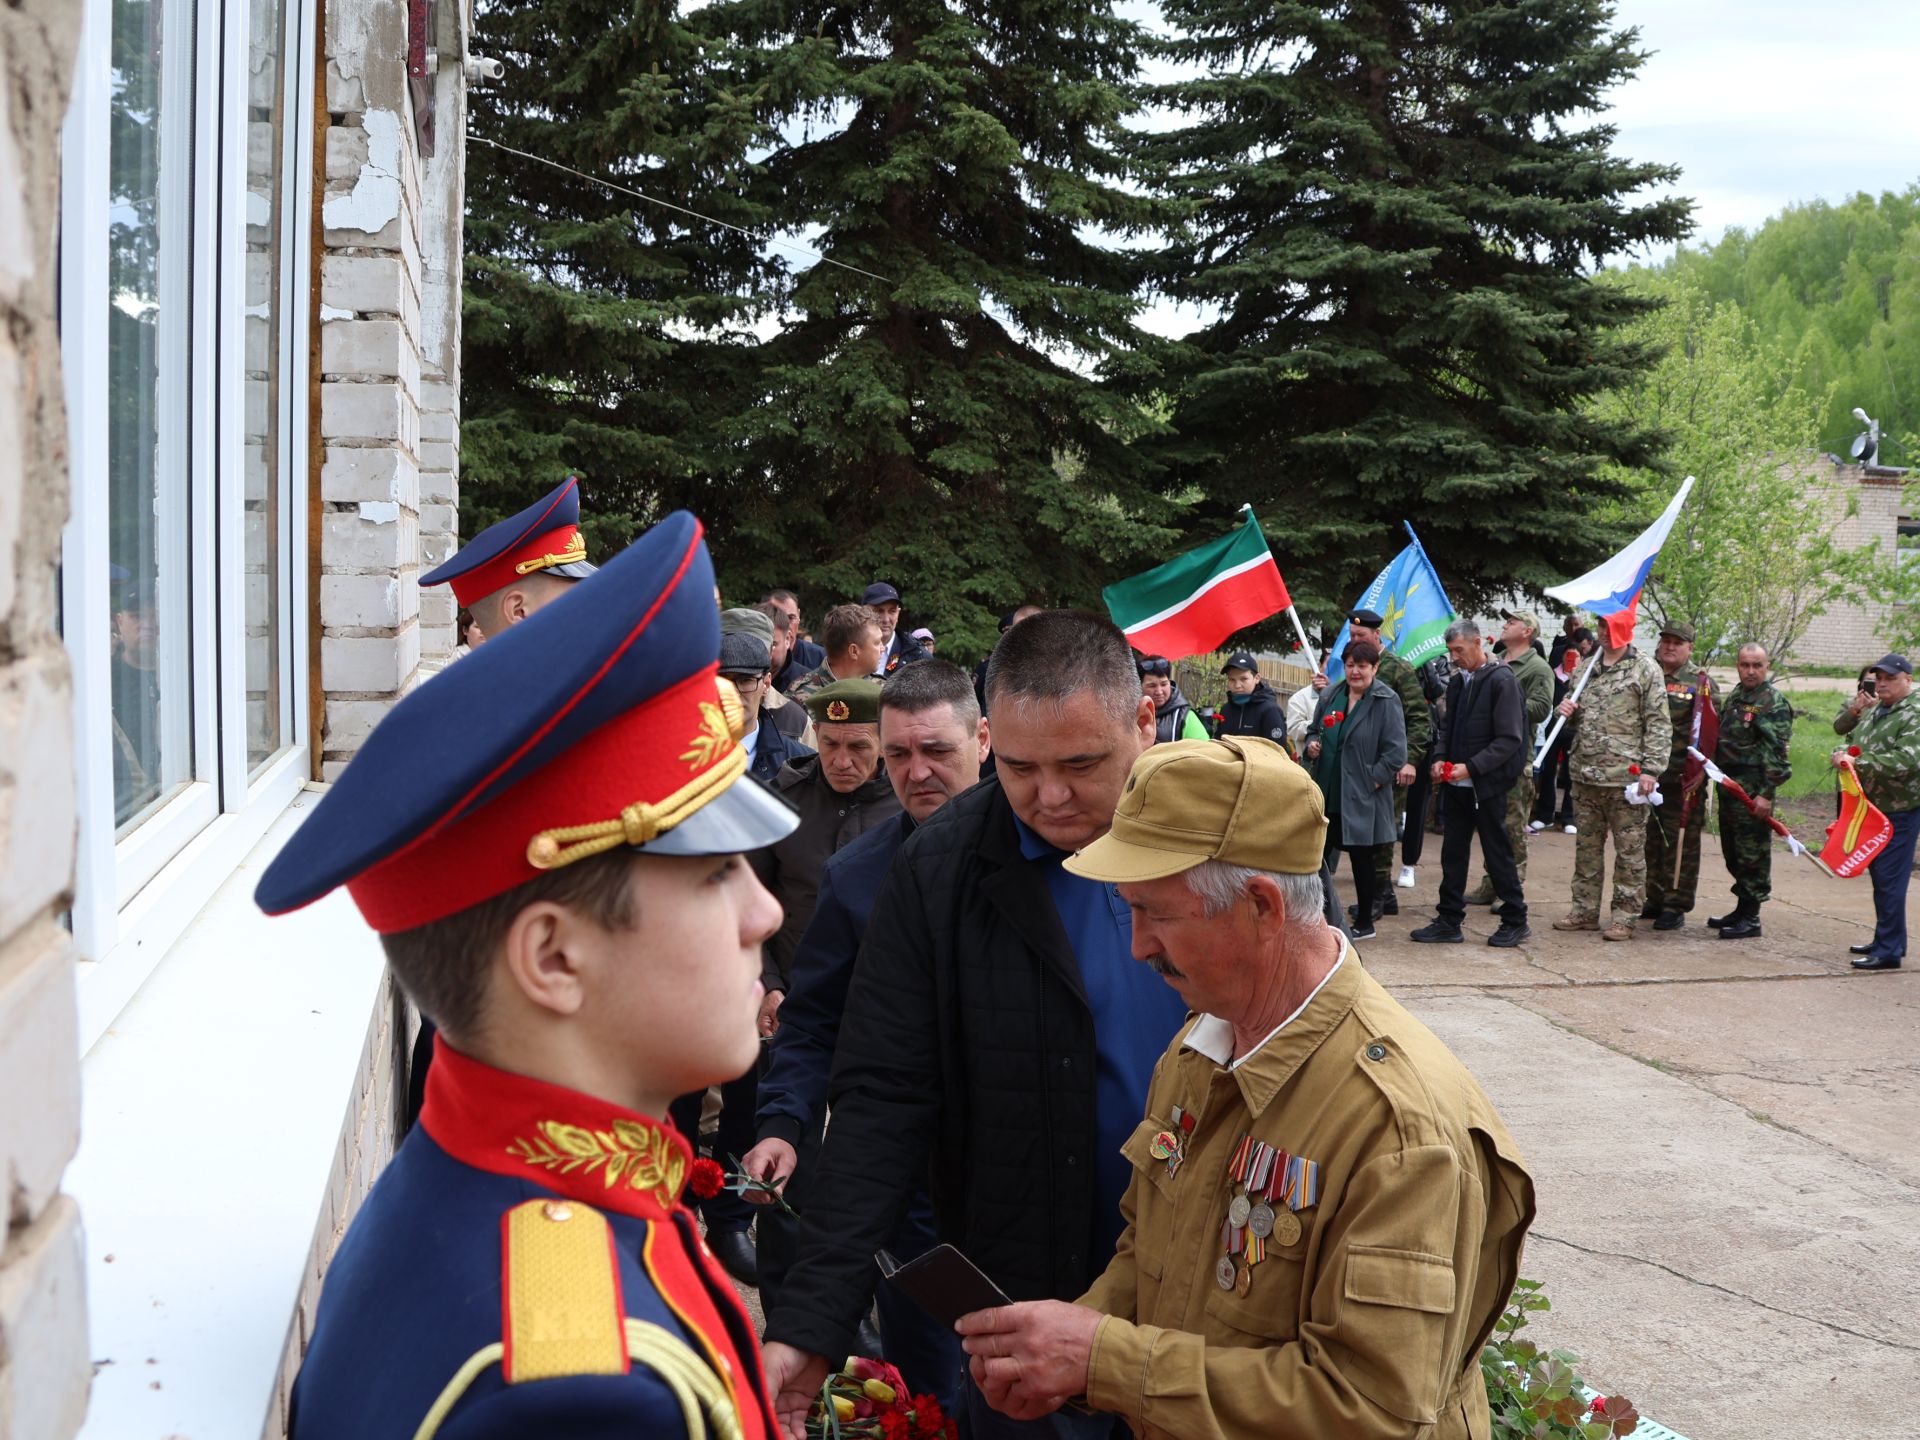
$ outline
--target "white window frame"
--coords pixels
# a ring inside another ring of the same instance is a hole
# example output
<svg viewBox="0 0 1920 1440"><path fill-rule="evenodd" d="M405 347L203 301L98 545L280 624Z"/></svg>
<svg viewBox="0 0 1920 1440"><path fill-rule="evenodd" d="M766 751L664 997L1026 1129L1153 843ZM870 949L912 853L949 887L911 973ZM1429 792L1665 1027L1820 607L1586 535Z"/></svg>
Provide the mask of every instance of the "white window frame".
<svg viewBox="0 0 1920 1440"><path fill-rule="evenodd" d="M279 662L283 667L281 749L249 776L245 688L245 240L248 0L198 0L194 20L189 364L187 368L189 605L193 780L123 839L116 841L111 760L107 525L108 192L111 0L83 0L86 31L64 134L61 263L61 330L70 426L71 509L62 549L62 624L74 674L77 802L80 818L71 922L78 950L82 1050L90 1049L171 946L309 778L308 413L315 18L314 0L288 0L288 26L279 46L284 69L282 245L279 416Z"/></svg>

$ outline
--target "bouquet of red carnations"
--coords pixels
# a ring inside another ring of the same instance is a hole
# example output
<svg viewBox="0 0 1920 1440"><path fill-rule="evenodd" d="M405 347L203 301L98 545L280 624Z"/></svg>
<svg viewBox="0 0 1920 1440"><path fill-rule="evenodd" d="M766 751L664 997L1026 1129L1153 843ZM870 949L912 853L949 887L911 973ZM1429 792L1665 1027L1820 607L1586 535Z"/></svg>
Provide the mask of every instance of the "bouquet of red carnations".
<svg viewBox="0 0 1920 1440"><path fill-rule="evenodd" d="M957 1426L931 1395L911 1396L897 1368L885 1362L863 1358L851 1358L840 1372L829 1376L807 1420L806 1432L810 1440L957 1440Z"/></svg>

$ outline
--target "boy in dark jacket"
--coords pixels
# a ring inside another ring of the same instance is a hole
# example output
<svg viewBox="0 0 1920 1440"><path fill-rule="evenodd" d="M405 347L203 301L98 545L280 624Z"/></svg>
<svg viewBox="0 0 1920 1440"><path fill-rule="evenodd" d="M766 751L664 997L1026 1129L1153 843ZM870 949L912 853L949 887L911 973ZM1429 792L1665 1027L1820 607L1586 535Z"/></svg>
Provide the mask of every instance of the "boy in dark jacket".
<svg viewBox="0 0 1920 1440"><path fill-rule="evenodd" d="M1253 736L1271 740L1284 746L1286 742L1286 722L1284 709L1276 694L1260 675L1257 660L1249 652L1242 651L1231 654L1222 670L1229 688L1228 702L1221 712L1218 736Z"/></svg>

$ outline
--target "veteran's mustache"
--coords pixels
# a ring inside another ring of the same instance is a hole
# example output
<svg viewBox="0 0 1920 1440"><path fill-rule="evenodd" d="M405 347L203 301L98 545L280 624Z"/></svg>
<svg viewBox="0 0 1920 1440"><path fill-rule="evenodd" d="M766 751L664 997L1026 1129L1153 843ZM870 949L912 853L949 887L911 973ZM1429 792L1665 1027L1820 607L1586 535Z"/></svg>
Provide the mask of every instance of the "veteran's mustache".
<svg viewBox="0 0 1920 1440"><path fill-rule="evenodd" d="M1177 978L1186 978L1182 972L1170 962L1163 952L1149 958L1147 962L1156 973L1164 977Z"/></svg>

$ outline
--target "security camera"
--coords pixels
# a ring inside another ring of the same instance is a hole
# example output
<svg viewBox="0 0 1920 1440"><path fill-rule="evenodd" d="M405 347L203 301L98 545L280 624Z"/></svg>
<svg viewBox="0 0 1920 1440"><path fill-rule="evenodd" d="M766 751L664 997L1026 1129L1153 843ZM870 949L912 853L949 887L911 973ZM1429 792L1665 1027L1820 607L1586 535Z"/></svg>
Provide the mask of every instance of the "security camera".
<svg viewBox="0 0 1920 1440"><path fill-rule="evenodd" d="M465 72L468 83L477 86L499 81L504 78L505 70L504 63L497 59L471 54L465 62Z"/></svg>

